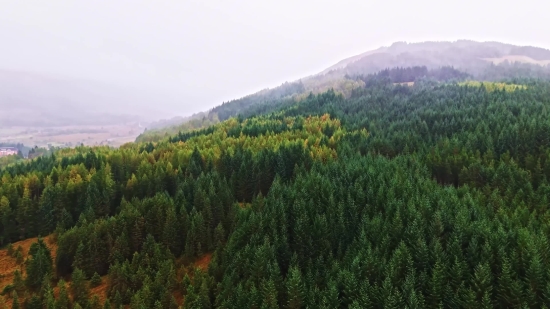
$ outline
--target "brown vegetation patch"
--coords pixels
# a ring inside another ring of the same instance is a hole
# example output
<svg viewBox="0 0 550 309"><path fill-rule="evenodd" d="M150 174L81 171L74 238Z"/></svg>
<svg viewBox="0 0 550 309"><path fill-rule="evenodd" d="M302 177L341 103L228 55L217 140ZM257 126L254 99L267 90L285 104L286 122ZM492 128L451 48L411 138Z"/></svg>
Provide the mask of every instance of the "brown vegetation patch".
<svg viewBox="0 0 550 309"><path fill-rule="evenodd" d="M23 263L19 265L16 263L16 259L8 255L7 248L0 250L0 291L13 282L14 274L14 270L20 270L23 276L25 276L25 264ZM97 295L102 305L107 298L108 282L108 275L102 277L102 281L100 285L96 287L90 288L90 293L91 297ZM202 270L203 271L207 271L212 258L212 253L206 253L192 263L193 266ZM15 251L19 245L21 246L24 260L28 259L28 253L31 245L37 241L37 238L31 238L14 243L13 247ZM49 235L43 239L50 250L54 261L57 248L53 235ZM184 296L181 291L176 290L173 294L179 306L182 306L184 302ZM3 297L5 305L9 308L12 306L12 299L7 295ZM55 297L57 298L59 294L59 289L58 285L53 287ZM67 279L66 284L67 291L70 291L71 281ZM68 296L72 299L72 294Z"/></svg>
<svg viewBox="0 0 550 309"><path fill-rule="evenodd" d="M99 299L101 304L103 304L107 298L108 284L108 276L103 276L102 278L101 276L102 282L99 286L95 287L90 287L90 301L94 295L97 295ZM68 280L65 285L67 290L69 294L69 298L73 301L73 298L70 291L71 286L71 282L72 281ZM57 298L59 295L59 286L54 286L53 289L54 293L54 297ZM87 280L88 284L90 284L90 280Z"/></svg>
<svg viewBox="0 0 550 309"><path fill-rule="evenodd" d="M184 296L180 290L176 290L173 294L174 297L178 305L179 306L183 306L184 302Z"/></svg>
<svg viewBox="0 0 550 309"><path fill-rule="evenodd" d="M194 266L204 271L206 271L208 268L212 258L212 253L206 253L196 261L195 260Z"/></svg>
<svg viewBox="0 0 550 309"><path fill-rule="evenodd" d="M252 207L252 203L238 202L238 204L240 207L241 208L248 208Z"/></svg>
<svg viewBox="0 0 550 309"><path fill-rule="evenodd" d="M0 250L0 291L7 285L13 281L14 275L15 270L19 269L24 276L24 263L18 265L15 258L8 255L7 248L3 248L5 249ZM30 247L33 243L37 242L37 238L30 238L25 240L20 241L13 244L13 249L16 250L20 246L22 247L23 259L27 260ZM51 235L44 238L44 241L51 252L52 258L54 261L57 248L57 246L53 240L53 236Z"/></svg>
<svg viewBox="0 0 550 309"><path fill-rule="evenodd" d="M24 279L25 273L25 263L17 264L16 259L8 254L8 248L0 249L0 292L8 285L12 283L14 278L14 272L19 269ZM25 261L28 257L29 250L31 245L36 242L38 238L30 238L12 244L15 251L20 245L22 249L23 260ZM53 240L53 235L48 235L50 236L44 237L44 241L51 252L52 258L54 261L57 248L56 244ZM11 298L6 295L4 297L7 306L11 308L12 302Z"/></svg>
<svg viewBox="0 0 550 309"><path fill-rule="evenodd" d="M108 276L104 276L103 275L101 284L99 286L91 288L91 296L97 295L101 303L103 304L107 298L108 280Z"/></svg>

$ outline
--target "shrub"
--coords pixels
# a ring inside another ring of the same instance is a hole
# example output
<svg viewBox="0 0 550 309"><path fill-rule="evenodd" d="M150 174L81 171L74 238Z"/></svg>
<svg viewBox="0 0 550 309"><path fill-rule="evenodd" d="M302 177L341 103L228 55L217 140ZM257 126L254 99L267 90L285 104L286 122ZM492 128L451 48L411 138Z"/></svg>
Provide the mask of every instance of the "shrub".
<svg viewBox="0 0 550 309"><path fill-rule="evenodd" d="M14 291L15 288L13 284L9 284L5 286L1 293L1 295L8 295L13 291Z"/></svg>
<svg viewBox="0 0 550 309"><path fill-rule="evenodd" d="M102 284L102 280L98 273L96 272L95 272L90 281L91 287L96 287Z"/></svg>
<svg viewBox="0 0 550 309"><path fill-rule="evenodd" d="M7 254L12 257L14 257L15 250L14 249L13 244L10 243L7 247Z"/></svg>

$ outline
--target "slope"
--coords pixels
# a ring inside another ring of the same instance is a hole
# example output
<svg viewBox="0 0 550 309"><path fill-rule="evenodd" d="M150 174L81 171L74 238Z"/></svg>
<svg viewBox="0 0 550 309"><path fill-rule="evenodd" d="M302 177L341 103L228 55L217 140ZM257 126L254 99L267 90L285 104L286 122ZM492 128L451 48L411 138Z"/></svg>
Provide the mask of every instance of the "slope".
<svg viewBox="0 0 550 309"><path fill-rule="evenodd" d="M252 111L259 108L264 111L271 110L265 103L277 105L282 104L290 104L302 100L310 93L317 94L332 89L349 98L353 90L364 86L356 76L372 74L389 68L418 66L425 67L430 70L436 70L445 67L453 67L477 79L493 81L515 78L550 78L550 51L542 48L518 46L496 42L479 42L467 40L460 40L455 42L427 42L415 43L397 42L388 47L383 47L345 59L315 75L302 78L299 82L291 83L286 83L276 88L261 91L243 98L224 103L216 108L193 117L182 124L154 130L146 132L138 137L136 141L157 141L170 135L174 135L179 131L187 131L205 127L239 114L247 115ZM280 100L284 98L288 99L284 103Z"/></svg>
<svg viewBox="0 0 550 309"><path fill-rule="evenodd" d="M257 108L246 117L231 118L210 127L173 136L156 143L133 143L118 149L82 147L62 150L54 156L4 170L0 187L0 221L5 242L59 230L55 263L57 276L68 276L81 268L89 278L95 272L109 279L106 295L113 306L127 305L133 308L175 308L183 302L184 308L278 308L287 306L321 308L430 308L451 307L542 308L550 296L546 264L550 263L548 194L550 190L550 81L541 80L517 80L516 84L496 83L492 84L441 82L419 77L411 86L393 84L393 79L415 77L414 72L438 72L424 68L403 68L362 76L365 85L353 91L348 98L331 90L269 111ZM208 271L184 269L190 264L204 269Z"/></svg>

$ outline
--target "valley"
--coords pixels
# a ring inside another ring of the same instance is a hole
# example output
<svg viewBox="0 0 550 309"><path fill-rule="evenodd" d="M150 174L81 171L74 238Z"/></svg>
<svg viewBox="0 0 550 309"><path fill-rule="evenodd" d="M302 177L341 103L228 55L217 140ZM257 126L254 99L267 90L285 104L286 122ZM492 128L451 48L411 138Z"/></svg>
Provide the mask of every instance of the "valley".
<svg viewBox="0 0 550 309"><path fill-rule="evenodd" d="M75 147L83 144L87 146L95 146L104 145L117 147L128 142L132 142L144 130L138 122L118 125L83 125L36 127L4 127L0 128L0 143L20 143L32 147L37 146L41 148L58 147Z"/></svg>

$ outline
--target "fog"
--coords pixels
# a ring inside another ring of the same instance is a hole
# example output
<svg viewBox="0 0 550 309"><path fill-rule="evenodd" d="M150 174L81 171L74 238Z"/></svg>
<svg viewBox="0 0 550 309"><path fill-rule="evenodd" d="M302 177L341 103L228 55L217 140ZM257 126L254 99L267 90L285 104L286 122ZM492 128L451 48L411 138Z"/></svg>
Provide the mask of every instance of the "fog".
<svg viewBox="0 0 550 309"><path fill-rule="evenodd" d="M154 101L154 109L165 115L187 115L214 107L222 102L318 72L344 58L399 41L452 40L463 39L499 41L550 48L547 17L543 2L531 0L521 2L513 1L316 1L264 0L260 1L128 0L100 0L90 1L56 0L42 1L0 0L0 69L31 72L71 79L98 81L132 89L137 93L147 92L162 99Z"/></svg>

